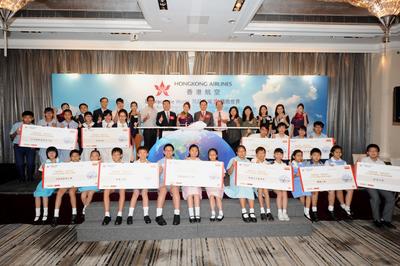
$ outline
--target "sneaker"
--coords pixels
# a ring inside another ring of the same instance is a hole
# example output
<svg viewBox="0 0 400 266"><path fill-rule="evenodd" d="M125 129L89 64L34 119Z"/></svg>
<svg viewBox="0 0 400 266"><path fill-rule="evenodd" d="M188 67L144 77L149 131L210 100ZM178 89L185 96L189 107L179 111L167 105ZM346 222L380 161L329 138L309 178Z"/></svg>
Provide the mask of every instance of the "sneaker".
<svg viewBox="0 0 400 266"><path fill-rule="evenodd" d="M267 213L266 217L268 221L274 221L274 218L271 213Z"/></svg>
<svg viewBox="0 0 400 266"><path fill-rule="evenodd" d="M278 220L281 221L285 221L284 217L282 212L278 212Z"/></svg>
<svg viewBox="0 0 400 266"><path fill-rule="evenodd" d="M285 221L290 221L290 219L287 213L282 213L283 219Z"/></svg>

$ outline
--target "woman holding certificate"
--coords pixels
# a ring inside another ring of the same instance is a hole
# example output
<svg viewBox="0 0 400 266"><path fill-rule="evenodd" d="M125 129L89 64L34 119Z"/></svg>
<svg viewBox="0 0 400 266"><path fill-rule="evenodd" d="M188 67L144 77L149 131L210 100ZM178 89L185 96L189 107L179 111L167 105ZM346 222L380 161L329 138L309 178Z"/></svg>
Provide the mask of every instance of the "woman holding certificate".
<svg viewBox="0 0 400 266"><path fill-rule="evenodd" d="M192 223L200 223L201 221L200 210L200 201L202 197L202 191L201 187L196 187L186 186L182 188L183 199L187 200L189 215L189 222ZM189 147L189 156L185 159L188 160L200 160L199 157L199 148L197 145L193 144ZM194 208L193 210L193 206L194 204Z"/></svg>
<svg viewBox="0 0 400 266"><path fill-rule="evenodd" d="M102 120L100 124L102 128L112 128L114 124L114 123L112 120L112 113L110 110L106 110L103 114L104 118L104 120ZM100 148L99 150L102 155L102 162L112 162L111 154L112 148Z"/></svg>
<svg viewBox="0 0 400 266"><path fill-rule="evenodd" d="M122 109L118 111L118 121L112 126L114 127L123 128L127 128L129 127L128 120L128 114L126 110L124 109ZM133 161L134 160L133 155L132 147L127 147L129 148L123 148L123 152L124 156L123 158L123 162L128 163Z"/></svg>
<svg viewBox="0 0 400 266"><path fill-rule="evenodd" d="M236 150L237 156L231 159L228 164L227 169L228 167L228 173L230 176L230 186L225 188L225 193L231 198L238 198L240 203L243 221L247 223L252 222L257 222L257 219L255 215L254 208L254 190L250 187L246 187L236 186L235 182L236 168L236 161L245 162L250 162L246 157L246 149L243 145L239 145ZM246 199L249 204L249 213L247 212L246 205Z"/></svg>

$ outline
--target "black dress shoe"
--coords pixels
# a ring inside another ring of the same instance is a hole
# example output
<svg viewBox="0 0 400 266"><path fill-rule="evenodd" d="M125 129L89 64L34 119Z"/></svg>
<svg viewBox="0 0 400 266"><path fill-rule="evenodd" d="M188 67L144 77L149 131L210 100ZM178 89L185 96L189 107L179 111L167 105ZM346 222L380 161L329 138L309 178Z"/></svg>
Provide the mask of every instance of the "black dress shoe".
<svg viewBox="0 0 400 266"><path fill-rule="evenodd" d="M145 217L144 215L144 220L146 224L150 224L151 222L151 220L149 216L147 214Z"/></svg>
<svg viewBox="0 0 400 266"><path fill-rule="evenodd" d="M197 223L200 223L201 221L201 217L197 217L195 218Z"/></svg>
<svg viewBox="0 0 400 266"><path fill-rule="evenodd" d="M180 223L180 215L174 215L173 221L173 225L179 225Z"/></svg>
<svg viewBox="0 0 400 266"><path fill-rule="evenodd" d="M274 218L272 214L271 213L267 213L266 217L267 215L267 220L270 221L274 221Z"/></svg>
<svg viewBox="0 0 400 266"><path fill-rule="evenodd" d="M218 222L221 222L224 218L224 216L218 216L217 219Z"/></svg>
<svg viewBox="0 0 400 266"><path fill-rule="evenodd" d="M265 213L261 213L260 216L262 221L267 220L267 215Z"/></svg>
<svg viewBox="0 0 400 266"><path fill-rule="evenodd" d="M196 218L194 216L190 216L192 217L189 217L189 222L192 223L196 223Z"/></svg>
<svg viewBox="0 0 400 266"><path fill-rule="evenodd" d="M311 221L314 222L318 222L319 220L317 212L311 211L310 213Z"/></svg>
<svg viewBox="0 0 400 266"><path fill-rule="evenodd" d="M133 217L132 216L128 216L127 220L127 224L130 225L133 223Z"/></svg>
<svg viewBox="0 0 400 266"><path fill-rule="evenodd" d="M75 213L73 216L72 214L71 220L71 224L77 224L77 216Z"/></svg>
<svg viewBox="0 0 400 266"><path fill-rule="evenodd" d="M242 213L242 219L245 223L249 223L250 221L249 215L246 213Z"/></svg>
<svg viewBox="0 0 400 266"><path fill-rule="evenodd" d="M161 214L159 217L158 215L155 219L156 223L161 226L163 226L167 225L167 223Z"/></svg>
<svg viewBox="0 0 400 266"><path fill-rule="evenodd" d="M391 223L392 222L382 221L382 224L386 227L390 229L396 229L396 226Z"/></svg>
<svg viewBox="0 0 400 266"><path fill-rule="evenodd" d="M39 225L41 222L40 216L36 217L35 216L35 220L37 217L38 219L33 221L33 225Z"/></svg>
<svg viewBox="0 0 400 266"><path fill-rule="evenodd" d="M336 216L334 211L328 211L330 219L330 220L334 221L338 221L337 217Z"/></svg>
<svg viewBox="0 0 400 266"><path fill-rule="evenodd" d="M310 215L308 215L304 214L304 216L307 220L312 221Z"/></svg>
<svg viewBox="0 0 400 266"><path fill-rule="evenodd" d="M58 224L58 217L53 217L51 224L52 227L56 227Z"/></svg>
<svg viewBox="0 0 400 266"><path fill-rule="evenodd" d="M250 213L249 215L250 219L250 222L255 223L257 222L257 219L254 213Z"/></svg>
<svg viewBox="0 0 400 266"><path fill-rule="evenodd" d="M102 225L108 225L111 221L111 217L109 216L105 216L102 222Z"/></svg>
<svg viewBox="0 0 400 266"><path fill-rule="evenodd" d="M374 219L373 223L375 227L380 228L384 225L379 221L375 220Z"/></svg>
<svg viewBox="0 0 400 266"><path fill-rule="evenodd" d="M82 214L81 217L81 221L84 222L85 220L85 214Z"/></svg>
<svg viewBox="0 0 400 266"><path fill-rule="evenodd" d="M216 220L215 216L211 216L210 218L210 222L212 222L216 221Z"/></svg>
<svg viewBox="0 0 400 266"><path fill-rule="evenodd" d="M117 216L115 221L115 225L121 225L122 221L122 216Z"/></svg>

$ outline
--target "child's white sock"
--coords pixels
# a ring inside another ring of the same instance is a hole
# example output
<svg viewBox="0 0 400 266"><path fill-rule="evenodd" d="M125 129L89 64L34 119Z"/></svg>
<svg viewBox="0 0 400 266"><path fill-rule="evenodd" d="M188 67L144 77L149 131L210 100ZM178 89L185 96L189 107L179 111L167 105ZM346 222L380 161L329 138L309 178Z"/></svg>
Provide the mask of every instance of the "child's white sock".
<svg viewBox="0 0 400 266"><path fill-rule="evenodd" d="M163 209L161 208L156 208L156 215L157 217L162 215L162 213Z"/></svg>
<svg viewBox="0 0 400 266"><path fill-rule="evenodd" d="M304 209L304 213L307 217L309 214L310 209L305 207Z"/></svg>
<svg viewBox="0 0 400 266"><path fill-rule="evenodd" d="M217 216L221 217L224 216L223 211L221 210L219 210L219 215Z"/></svg>
<svg viewBox="0 0 400 266"><path fill-rule="evenodd" d="M54 217L57 217L58 219L59 215L59 209L54 209Z"/></svg>
<svg viewBox="0 0 400 266"><path fill-rule="evenodd" d="M334 206L330 205L328 206L328 210L332 212L333 210L334 212Z"/></svg>
<svg viewBox="0 0 400 266"><path fill-rule="evenodd" d="M105 216L110 217L110 212L105 212Z"/></svg>
<svg viewBox="0 0 400 266"><path fill-rule="evenodd" d="M247 212L246 208L242 208L242 212L241 210L242 214L247 213Z"/></svg>
<svg viewBox="0 0 400 266"><path fill-rule="evenodd" d="M250 208L249 211L249 213L254 213L254 209L252 208Z"/></svg>
<svg viewBox="0 0 400 266"><path fill-rule="evenodd" d="M194 209L192 208L188 208L189 214L190 217L194 217Z"/></svg>
<svg viewBox="0 0 400 266"><path fill-rule="evenodd" d="M347 206L345 206L345 210L347 213L351 213L351 211L350 206L345 205Z"/></svg>
<svg viewBox="0 0 400 266"><path fill-rule="evenodd" d="M344 204L340 204L341 208L345 210L346 210L346 205L343 203Z"/></svg>
<svg viewBox="0 0 400 266"><path fill-rule="evenodd" d="M120 211L118 211L117 216L123 217L122 216L122 212Z"/></svg>
<svg viewBox="0 0 400 266"><path fill-rule="evenodd" d="M40 213L41 209L39 208L35 208L35 216L38 217L40 216Z"/></svg>
<svg viewBox="0 0 400 266"><path fill-rule="evenodd" d="M48 215L48 208L43 208L43 216L47 217Z"/></svg>
<svg viewBox="0 0 400 266"><path fill-rule="evenodd" d="M269 213L271 213L271 211L268 207L266 211L267 215Z"/></svg>
<svg viewBox="0 0 400 266"><path fill-rule="evenodd" d="M287 209L282 209L282 213L285 214L287 213Z"/></svg>
<svg viewBox="0 0 400 266"><path fill-rule="evenodd" d="M260 213L263 214L265 214L265 210L262 206L260 209Z"/></svg>
<svg viewBox="0 0 400 266"><path fill-rule="evenodd" d="M211 217L215 217L216 215L216 214L215 210L212 210L211 213Z"/></svg>
<svg viewBox="0 0 400 266"><path fill-rule="evenodd" d="M317 207L315 206L312 207L312 212L317 212Z"/></svg>
<svg viewBox="0 0 400 266"><path fill-rule="evenodd" d="M174 209L174 215L180 215L180 210L178 209Z"/></svg>
<svg viewBox="0 0 400 266"><path fill-rule="evenodd" d="M196 217L200 217L200 207L195 207L195 213Z"/></svg>
<svg viewBox="0 0 400 266"><path fill-rule="evenodd" d="M135 209L130 207L128 212L128 216L133 216L134 210Z"/></svg>
<svg viewBox="0 0 400 266"><path fill-rule="evenodd" d="M72 208L72 215L77 215L77 209L76 208Z"/></svg>
<svg viewBox="0 0 400 266"><path fill-rule="evenodd" d="M143 207L143 210L144 216L149 216L149 207Z"/></svg>
<svg viewBox="0 0 400 266"><path fill-rule="evenodd" d="M278 209L278 214L283 212L283 209Z"/></svg>
<svg viewBox="0 0 400 266"><path fill-rule="evenodd" d="M85 215L85 213L87 206L85 205L82 210L82 214Z"/></svg>

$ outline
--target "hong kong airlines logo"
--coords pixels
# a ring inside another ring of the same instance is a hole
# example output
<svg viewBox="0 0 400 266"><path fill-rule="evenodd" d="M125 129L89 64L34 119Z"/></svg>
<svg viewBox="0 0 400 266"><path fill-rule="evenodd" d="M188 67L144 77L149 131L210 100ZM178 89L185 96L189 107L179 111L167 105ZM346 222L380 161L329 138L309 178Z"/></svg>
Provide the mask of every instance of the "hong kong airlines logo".
<svg viewBox="0 0 400 266"><path fill-rule="evenodd" d="M161 96L159 95L163 94L167 96L169 96L168 91L170 89L170 85L165 86L165 85L162 80L161 85L155 85L155 87L157 91L156 97L157 96Z"/></svg>

